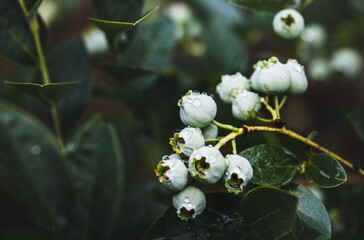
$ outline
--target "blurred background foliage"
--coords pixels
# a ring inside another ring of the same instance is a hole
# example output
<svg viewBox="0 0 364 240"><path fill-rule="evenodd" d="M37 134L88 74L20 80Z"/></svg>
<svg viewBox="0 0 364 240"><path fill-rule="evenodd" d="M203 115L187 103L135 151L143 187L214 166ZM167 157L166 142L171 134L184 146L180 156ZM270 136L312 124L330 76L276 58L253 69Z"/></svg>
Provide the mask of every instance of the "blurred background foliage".
<svg viewBox="0 0 364 240"><path fill-rule="evenodd" d="M314 130L319 131L315 141L363 168L363 144L346 115L356 110L364 110L364 73L361 60L364 55L364 0L321 0L307 1L308 5L302 11L307 26L317 26L303 33L301 37L293 40L282 39L273 32L272 25L273 13L265 13L241 9L230 4L225 0L187 0L183 1L163 0L44 0L41 4L39 10L47 62L52 82L80 82L57 106L60 115L61 127L66 142L71 146L75 138L82 139L82 133L86 134L89 128L97 129L98 134L84 146L100 149L110 147L109 138L116 138L120 141L123 169L120 174L125 187L114 191L120 198L120 206L115 206L116 216L110 229L104 229L100 236L107 236L111 239L141 239L151 223L163 214L171 200L171 194L158 185L153 170L163 155L173 153L168 143L174 131L183 128L177 105L177 100L191 88L214 95L222 74L233 74L239 71L249 78L253 70L252 65L257 61L276 56L284 63L289 58L295 58L305 66L310 86L304 96L290 97L282 113L288 127L305 136ZM359 239L364 235L363 215L364 181L357 175L348 170L348 182L335 189L316 189L322 198L331 218L333 231L332 239ZM33 221L40 212L30 204L14 197L24 188L14 189L5 165L0 164L0 239L46 239L50 239L52 230ZM6 51L7 42L0 32L0 54L0 98L21 107L52 130L52 122L47 107L40 101L22 93L13 86L5 85L4 81L41 83L40 74L34 65L27 59L20 61ZM237 141L239 150L262 143L281 144L295 153L301 160L305 160L305 146L282 136L258 133ZM118 28L106 37L87 19L91 17L108 21L135 22L158 5L159 9L145 19L121 34ZM350 65L341 69L335 62L335 51L344 48L351 48L358 56L359 66L351 69ZM230 107L215 97L218 107L217 120L238 126L242 124L232 118ZM113 123L112 136L95 120L86 124L97 113L104 123ZM100 239L98 234L91 231L83 239ZM113 195L106 195L111 199L101 199L105 205L116 200ZM80 182L87 182L87 171L78 177ZM215 185L205 191L225 191ZM103 217L96 206L91 213ZM228 146L221 151L227 153L232 150ZM298 178L296 182L307 184L303 179ZM111 165L99 170L107 172ZM76 160L82 165L85 158ZM68 154L75 150L68 146ZM80 209L73 209L74 215Z"/></svg>

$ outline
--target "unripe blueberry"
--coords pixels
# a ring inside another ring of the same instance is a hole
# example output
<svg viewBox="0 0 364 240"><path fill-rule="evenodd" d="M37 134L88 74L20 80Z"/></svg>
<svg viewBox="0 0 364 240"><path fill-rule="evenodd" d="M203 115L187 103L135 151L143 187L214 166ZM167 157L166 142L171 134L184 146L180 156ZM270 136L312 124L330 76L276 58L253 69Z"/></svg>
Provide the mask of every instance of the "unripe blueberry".
<svg viewBox="0 0 364 240"><path fill-rule="evenodd" d="M187 186L187 187L175 195L173 197L173 205L177 211L177 214L179 218L186 221L191 218L193 219L198 215L202 213L206 206L206 198L204 193L199 189L195 187L191 186Z"/></svg>
<svg viewBox="0 0 364 240"><path fill-rule="evenodd" d="M224 184L227 189L229 193L233 193L237 195L239 192L243 192L243 187L247 185L248 181L249 182L253 175L253 170L249 161L243 157L242 157L238 155L227 155L226 157L229 161L229 165L225 172L223 179Z"/></svg>
<svg viewBox="0 0 364 240"><path fill-rule="evenodd" d="M187 185L188 179L188 172L187 168L184 164L183 161L175 158L170 158L166 160L161 160L157 166L157 169L155 170L156 176L157 176L159 181L163 186L172 191L178 191L183 189Z"/></svg>
<svg viewBox="0 0 364 240"><path fill-rule="evenodd" d="M170 138L170 142L169 142L172 146L173 150L177 153L183 153L187 156L190 156L193 151L205 145L205 141L201 131L201 129L197 128L190 127L186 127L178 133L175 133L173 138Z"/></svg>
<svg viewBox="0 0 364 240"><path fill-rule="evenodd" d="M285 9L283 10L282 10L276 14L273 20L273 27L275 32L280 36L284 38L293 38L297 37L301 33L304 28L304 19L300 13L293 9Z"/></svg>
<svg viewBox="0 0 364 240"><path fill-rule="evenodd" d="M323 58L312 59L308 64L308 71L311 78L317 81L323 81L329 77L332 72L331 66L327 60Z"/></svg>
<svg viewBox="0 0 364 240"><path fill-rule="evenodd" d="M110 48L107 38L104 32L101 30L97 28L93 28L84 33L82 37L85 44L86 49L89 55L93 57L103 56L107 54L109 52Z"/></svg>
<svg viewBox="0 0 364 240"><path fill-rule="evenodd" d="M209 96L205 93L200 94L200 93L189 90L178 102L178 106L180 107L180 117L183 123L187 126L197 127L202 128L206 126L215 118L217 111L217 106L215 102L211 96Z"/></svg>
<svg viewBox="0 0 364 240"><path fill-rule="evenodd" d="M250 88L254 91L259 92L257 77L259 75L258 72L260 72L260 67L258 68L259 65L262 64L263 61L258 61L257 63L253 65L254 71L251 76L249 80L250 82Z"/></svg>
<svg viewBox="0 0 364 240"><path fill-rule="evenodd" d="M323 26L319 24L315 23L314 23L307 25L303 31L302 32L300 38L306 43L314 47L319 48L325 43L327 36L326 32Z"/></svg>
<svg viewBox="0 0 364 240"><path fill-rule="evenodd" d="M289 59L285 65L290 75L291 81L290 85L287 91L286 90L286 94L291 95L299 95L303 94L306 90L308 86L308 83L306 75L304 69L305 68L296 61L298 60L293 59Z"/></svg>
<svg viewBox="0 0 364 240"><path fill-rule="evenodd" d="M359 53L355 50L351 48L347 47L343 48L340 48L334 52L330 63L333 70L340 72L349 77L353 77L358 74L361 68L362 64L362 59Z"/></svg>
<svg viewBox="0 0 364 240"><path fill-rule="evenodd" d="M202 129L202 133L204 138L207 139L212 139L217 138L218 134L218 127L215 125L210 123L209 125Z"/></svg>
<svg viewBox="0 0 364 240"><path fill-rule="evenodd" d="M290 84L290 78L289 73L285 66L279 62L278 58L272 57L267 61L262 61L256 68L257 75L255 76L256 80L256 88L262 93L270 95L274 95L283 93L289 88Z"/></svg>
<svg viewBox="0 0 364 240"><path fill-rule="evenodd" d="M194 151L191 155L189 159L188 169L193 178L203 183L208 184L212 184L218 182L222 177L226 167L225 161L223 156L218 149L210 145L211 146L205 146L198 149Z"/></svg>
<svg viewBox="0 0 364 240"><path fill-rule="evenodd" d="M226 103L232 103L233 98L237 95L237 93L243 90L249 90L250 88L249 82L247 78L239 73L239 72L233 75L224 75L221 77L221 81L217 86L216 90L222 100Z"/></svg>
<svg viewBox="0 0 364 240"><path fill-rule="evenodd" d="M246 121L246 120L255 119L256 117L257 112L260 110L261 106L261 102L258 94L251 92L245 90L245 91L239 93L235 98L232 105L232 112L234 117L241 120Z"/></svg>

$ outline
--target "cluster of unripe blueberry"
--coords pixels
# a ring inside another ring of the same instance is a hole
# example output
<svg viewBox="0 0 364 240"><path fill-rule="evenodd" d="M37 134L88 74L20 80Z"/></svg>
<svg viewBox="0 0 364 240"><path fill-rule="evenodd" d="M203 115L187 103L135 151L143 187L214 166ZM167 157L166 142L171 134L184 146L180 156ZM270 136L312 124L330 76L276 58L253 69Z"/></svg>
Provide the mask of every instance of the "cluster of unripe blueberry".
<svg viewBox="0 0 364 240"><path fill-rule="evenodd" d="M205 145L207 139L218 139L218 126L214 124L214 119L217 113L217 106L213 98L205 93L201 93L189 90L178 102L180 109L180 120L187 126L169 139L175 154L163 156L155 171L159 181L168 189L176 193L173 198L173 204L177 211L177 215L184 220L194 218L202 212L206 205L206 199L204 193L196 187L188 185L190 175L196 181L206 184L212 184L220 182L225 186L228 192L237 194L243 191L244 187L253 176L253 170L248 160L237 154L229 154L224 157L218 148L211 145ZM307 79L302 66L295 60L290 60L285 64L280 63L275 56L266 61L259 61L255 66L255 70L249 80L239 73L222 76L222 80L217 87L217 92L222 100L226 103L232 104L232 112L234 117L244 121L256 118L257 114L261 107L261 99L258 94L271 95L283 94L298 95L303 93L307 87Z"/></svg>

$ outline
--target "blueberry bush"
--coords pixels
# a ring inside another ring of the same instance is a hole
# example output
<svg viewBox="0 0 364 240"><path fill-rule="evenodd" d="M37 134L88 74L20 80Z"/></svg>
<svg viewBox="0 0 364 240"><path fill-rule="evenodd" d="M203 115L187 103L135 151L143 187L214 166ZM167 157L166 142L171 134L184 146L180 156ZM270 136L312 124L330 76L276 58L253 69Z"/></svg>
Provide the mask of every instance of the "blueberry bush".
<svg viewBox="0 0 364 240"><path fill-rule="evenodd" d="M142 239L281 239L319 240L332 239L361 239L364 234L364 191L363 148L364 140L363 27L364 5L362 0L42 0L0 0L0 239L8 240L75 239L91 240Z"/></svg>

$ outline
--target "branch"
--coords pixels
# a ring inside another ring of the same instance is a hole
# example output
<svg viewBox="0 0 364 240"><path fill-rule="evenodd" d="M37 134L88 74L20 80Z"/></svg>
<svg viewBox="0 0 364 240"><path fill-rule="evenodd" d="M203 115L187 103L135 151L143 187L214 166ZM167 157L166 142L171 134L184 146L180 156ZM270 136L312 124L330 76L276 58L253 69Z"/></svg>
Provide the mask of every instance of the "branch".
<svg viewBox="0 0 364 240"><path fill-rule="evenodd" d="M278 128L262 126L244 126L244 127L240 129L245 129L245 134L247 134L251 132L275 132L286 135L297 140L302 142L323 152L338 160L341 163L354 171L358 172L360 175L364 177L364 170L353 164L341 157L325 148L314 142L294 132L283 127L284 128Z"/></svg>

